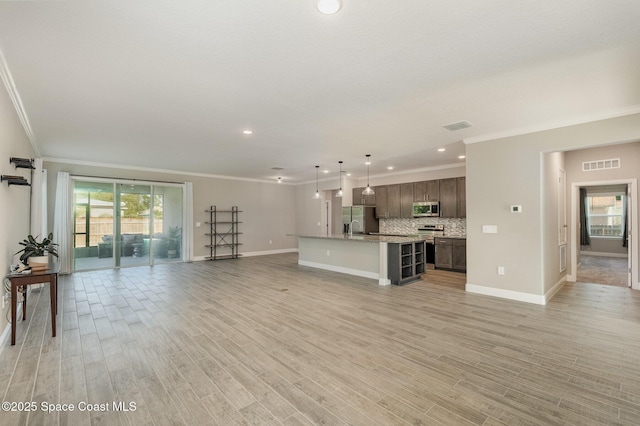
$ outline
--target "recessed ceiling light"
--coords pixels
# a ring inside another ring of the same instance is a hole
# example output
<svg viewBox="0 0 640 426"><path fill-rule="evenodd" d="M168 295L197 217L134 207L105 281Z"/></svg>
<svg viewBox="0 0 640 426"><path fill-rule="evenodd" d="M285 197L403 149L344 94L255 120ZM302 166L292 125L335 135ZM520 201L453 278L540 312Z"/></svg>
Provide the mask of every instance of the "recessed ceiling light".
<svg viewBox="0 0 640 426"><path fill-rule="evenodd" d="M465 159L466 157L466 155L462 155L458 156L458 159Z"/></svg>
<svg viewBox="0 0 640 426"><path fill-rule="evenodd" d="M436 151L441 152L443 152L447 150L444 148L440 148Z"/></svg>
<svg viewBox="0 0 640 426"><path fill-rule="evenodd" d="M329 172L329 170L324 170L323 173L328 174Z"/></svg>
<svg viewBox="0 0 640 426"><path fill-rule="evenodd" d="M337 13L341 7L341 0L319 0L316 7L321 13L329 15Z"/></svg>
<svg viewBox="0 0 640 426"><path fill-rule="evenodd" d="M345 173L347 174L345 175L350 177L352 174L350 173Z"/></svg>
<svg viewBox="0 0 640 426"><path fill-rule="evenodd" d="M282 181L282 177L278 177L277 179L278 183L281 183Z"/></svg>
<svg viewBox="0 0 640 426"><path fill-rule="evenodd" d="M392 166L388 166L387 168L388 170L392 170L395 168Z"/></svg>
<svg viewBox="0 0 640 426"><path fill-rule="evenodd" d="M251 135L254 133L252 132L254 131L250 130L246 129L248 130L243 130L242 134L243 133L245 135Z"/></svg>

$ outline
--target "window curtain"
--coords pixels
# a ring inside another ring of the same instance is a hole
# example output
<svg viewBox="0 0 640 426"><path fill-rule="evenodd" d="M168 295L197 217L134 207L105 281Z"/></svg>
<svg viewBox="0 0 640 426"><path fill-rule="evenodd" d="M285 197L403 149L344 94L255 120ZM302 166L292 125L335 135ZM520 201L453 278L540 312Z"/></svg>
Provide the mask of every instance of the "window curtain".
<svg viewBox="0 0 640 426"><path fill-rule="evenodd" d="M47 175L46 170L43 170L43 160L37 157L34 161L34 168L31 190L31 215L30 234L36 236L44 236L48 235L47 218Z"/></svg>
<svg viewBox="0 0 640 426"><path fill-rule="evenodd" d="M627 248L628 244L628 198L625 194L623 197L623 225L622 246Z"/></svg>
<svg viewBox="0 0 640 426"><path fill-rule="evenodd" d="M194 260L193 224L193 186L192 182L185 182L183 190L183 230L182 235L183 241L182 260L185 262L190 262Z"/></svg>
<svg viewBox="0 0 640 426"><path fill-rule="evenodd" d="M54 226L53 228L54 240L58 245L58 260L61 274L67 274L71 272L72 256L72 213L71 181L69 173L63 172L58 172L57 177L56 197L54 215Z"/></svg>
<svg viewBox="0 0 640 426"><path fill-rule="evenodd" d="M580 188L579 192L580 198L580 246L590 246L590 242L589 227L587 213L587 192L586 188Z"/></svg>

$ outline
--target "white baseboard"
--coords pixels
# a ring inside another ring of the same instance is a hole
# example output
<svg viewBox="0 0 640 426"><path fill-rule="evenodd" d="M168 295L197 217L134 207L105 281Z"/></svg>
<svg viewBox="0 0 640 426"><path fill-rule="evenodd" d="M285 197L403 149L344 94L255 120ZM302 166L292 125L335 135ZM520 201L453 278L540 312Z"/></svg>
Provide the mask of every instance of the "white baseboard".
<svg viewBox="0 0 640 426"><path fill-rule="evenodd" d="M242 253L242 257L262 256L265 255L281 254L286 253L298 252L298 248L291 248L287 249L269 250L265 251L249 252Z"/></svg>
<svg viewBox="0 0 640 426"><path fill-rule="evenodd" d="M287 253L298 252L298 248L290 248L288 249L283 249L263 251L249 252L239 253L240 257L248 257L279 254ZM209 260L206 258L210 256L195 256L193 261L200 261Z"/></svg>
<svg viewBox="0 0 640 426"><path fill-rule="evenodd" d="M558 281L551 289L546 292L544 296L545 302L544 304L548 303L553 297L564 285L567 281L568 277L568 275L566 275Z"/></svg>
<svg viewBox="0 0 640 426"><path fill-rule="evenodd" d="M298 264L302 266L306 266L321 269L352 275L378 280L380 279L379 273L372 272L343 267L332 265L324 264L302 260L298 260ZM382 285L387 285L385 284L379 284Z"/></svg>
<svg viewBox="0 0 640 426"><path fill-rule="evenodd" d="M580 255L583 256L596 256L605 257L624 258L628 258L628 255L625 253L618 253L598 252L584 251L580 251Z"/></svg>
<svg viewBox="0 0 640 426"><path fill-rule="evenodd" d="M467 283L465 287L466 291L473 293L502 298L541 305L545 305L545 296L526 293L502 289L471 284Z"/></svg>
<svg viewBox="0 0 640 426"><path fill-rule="evenodd" d="M2 350L5 348L5 344L7 340L10 340L11 334L11 323L7 323L5 328L0 336L0 355L2 354ZM22 317L22 303L19 303L16 314L16 319L21 319ZM11 309L10 305L9 307L9 311Z"/></svg>

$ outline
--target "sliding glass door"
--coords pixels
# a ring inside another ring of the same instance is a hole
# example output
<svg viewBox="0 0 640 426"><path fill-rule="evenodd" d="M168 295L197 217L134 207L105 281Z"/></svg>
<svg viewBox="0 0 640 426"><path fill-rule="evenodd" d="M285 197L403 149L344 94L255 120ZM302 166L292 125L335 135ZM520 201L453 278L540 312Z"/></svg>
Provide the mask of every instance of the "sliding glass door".
<svg viewBox="0 0 640 426"><path fill-rule="evenodd" d="M183 210L182 199L182 185L110 181L106 179L92 180L78 178L74 180L74 238L73 271L148 265L161 263L181 261Z"/></svg>

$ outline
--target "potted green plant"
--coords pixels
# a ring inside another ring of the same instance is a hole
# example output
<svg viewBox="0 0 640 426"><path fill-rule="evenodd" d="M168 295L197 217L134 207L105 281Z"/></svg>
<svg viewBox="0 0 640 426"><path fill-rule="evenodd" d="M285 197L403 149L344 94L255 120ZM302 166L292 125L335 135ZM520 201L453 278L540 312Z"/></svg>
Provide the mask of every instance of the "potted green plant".
<svg viewBox="0 0 640 426"><path fill-rule="evenodd" d="M28 235L28 237L21 242L19 244L25 247L14 254L22 253L20 256L20 261L25 264L28 263L32 270L39 270L48 268L49 254L58 257L57 248L58 244L53 243L53 233L51 233L40 242L37 240L39 236L34 238L32 235Z"/></svg>

